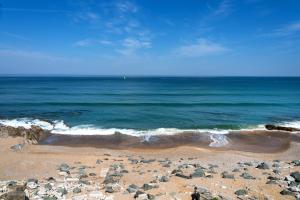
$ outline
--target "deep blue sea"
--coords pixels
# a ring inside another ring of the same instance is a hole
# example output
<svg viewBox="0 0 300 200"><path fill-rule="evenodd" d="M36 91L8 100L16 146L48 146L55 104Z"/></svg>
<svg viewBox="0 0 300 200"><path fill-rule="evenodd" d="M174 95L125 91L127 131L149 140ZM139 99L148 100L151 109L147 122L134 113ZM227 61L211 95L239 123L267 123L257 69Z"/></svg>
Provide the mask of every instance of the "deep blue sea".
<svg viewBox="0 0 300 200"><path fill-rule="evenodd" d="M149 130L158 133L167 134L181 130L205 130L220 131L258 128L267 123L286 124L299 126L300 118L300 78L232 77L93 77L0 77L0 123L18 126L36 124L61 133L78 134L108 134L119 129L125 133L138 134Z"/></svg>

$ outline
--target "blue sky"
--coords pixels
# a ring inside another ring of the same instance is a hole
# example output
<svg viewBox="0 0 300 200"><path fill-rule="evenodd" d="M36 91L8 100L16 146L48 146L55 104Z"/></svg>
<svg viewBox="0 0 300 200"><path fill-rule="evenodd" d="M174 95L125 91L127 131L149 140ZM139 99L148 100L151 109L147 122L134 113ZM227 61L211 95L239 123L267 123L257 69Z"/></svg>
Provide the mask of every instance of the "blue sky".
<svg viewBox="0 0 300 200"><path fill-rule="evenodd" d="M142 0L138 1L124 0L113 0L107 1L91 0L0 0L0 74L61 74L84 75L149 75L236 76L300 76L300 0L275 1L271 0L187 0L183 1L165 0Z"/></svg>

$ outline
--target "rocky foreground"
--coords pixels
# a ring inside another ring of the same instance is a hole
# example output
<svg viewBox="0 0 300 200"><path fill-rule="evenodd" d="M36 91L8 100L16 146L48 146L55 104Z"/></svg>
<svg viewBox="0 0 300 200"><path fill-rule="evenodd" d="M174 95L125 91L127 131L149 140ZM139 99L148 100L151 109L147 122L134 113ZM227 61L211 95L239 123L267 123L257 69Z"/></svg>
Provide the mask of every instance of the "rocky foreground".
<svg viewBox="0 0 300 200"><path fill-rule="evenodd" d="M163 199L189 199L190 193L196 185L201 195L201 199L208 199L212 200L223 199L278 199L269 194L262 194L252 189L250 185L259 184L263 181L277 192L280 199L300 199L300 160L295 160L291 162L284 162L277 160L270 162L259 162L257 161L232 163L232 170L228 170L224 171L221 167L215 164L202 165L201 162L196 161L192 158L184 159L182 158L175 162L168 159L146 159L142 157L122 156L115 158L108 154L104 154L105 159L99 159L95 160L95 166L86 166L80 162L70 163L62 163L57 166L57 175L54 177L46 177L42 179L30 178L26 180L4 180L0 181L0 199L41 199L45 200L66 199L72 199L76 200L87 199L99 199L103 200L122 199L138 199L142 200ZM217 191L210 190L204 186L209 182L213 182L222 190L226 190L239 181L248 183L249 187L241 187L227 196L220 195ZM182 191L174 191L164 192L164 190L171 182L180 182L185 189ZM145 176L145 182L142 184L135 184L136 181L132 177L132 183L128 181L128 176L137 176L141 177ZM113 163L108 167L102 167L107 162ZM148 177L152 177L150 181L146 181ZM220 179L229 180L224 182Z"/></svg>
<svg viewBox="0 0 300 200"><path fill-rule="evenodd" d="M292 144L289 150L283 152L270 154L195 148L196 147L182 147L160 150L115 150L96 148L62 147L57 146L37 145L37 141L45 134L36 126L30 130L18 129L8 130L4 127L0 133L0 199L10 200L37 199L45 200L68 199L77 200L92 199L105 200L130 199L149 200L153 199L162 200L190 200L193 189L196 185L202 199L211 200L234 199L251 200L300 199L300 166L299 153L300 147L298 143Z"/></svg>

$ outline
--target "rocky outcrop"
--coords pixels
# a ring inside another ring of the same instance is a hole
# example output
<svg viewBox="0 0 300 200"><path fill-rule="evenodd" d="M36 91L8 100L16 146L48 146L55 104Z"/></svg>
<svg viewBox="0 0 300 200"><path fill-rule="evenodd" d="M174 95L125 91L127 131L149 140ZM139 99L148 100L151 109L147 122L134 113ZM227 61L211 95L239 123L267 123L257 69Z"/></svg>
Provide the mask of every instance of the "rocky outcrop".
<svg viewBox="0 0 300 200"><path fill-rule="evenodd" d="M278 130L292 132L296 131L300 131L300 129L295 128L291 127L278 126L269 124L268 124L264 126L266 127L265 128L268 130Z"/></svg>
<svg viewBox="0 0 300 200"><path fill-rule="evenodd" d="M17 128L10 126L6 126L0 125L0 137L24 137L26 143L33 144L37 144L48 132L37 126L31 126L31 128L27 129L26 129L23 127L17 127Z"/></svg>

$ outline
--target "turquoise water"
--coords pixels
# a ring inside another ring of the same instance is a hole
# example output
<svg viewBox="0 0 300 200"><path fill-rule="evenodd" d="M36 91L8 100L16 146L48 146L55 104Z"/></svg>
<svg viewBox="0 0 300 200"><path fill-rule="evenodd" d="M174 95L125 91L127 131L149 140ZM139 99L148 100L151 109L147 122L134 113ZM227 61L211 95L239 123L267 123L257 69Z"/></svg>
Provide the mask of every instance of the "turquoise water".
<svg viewBox="0 0 300 200"><path fill-rule="evenodd" d="M35 119L57 124L57 128L75 127L97 130L101 130L113 128L123 129L146 130L162 128L191 129L218 129L223 130L255 127L261 124L295 122L300 121L300 78L216 77L125 77L77 77L0 77L0 118L3 123L16 123L16 121L28 123Z"/></svg>

